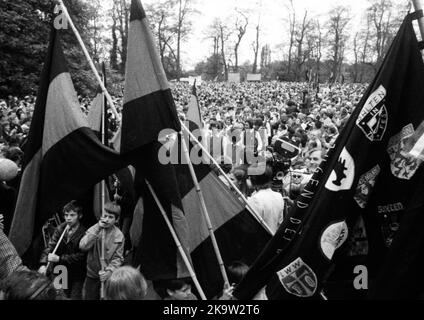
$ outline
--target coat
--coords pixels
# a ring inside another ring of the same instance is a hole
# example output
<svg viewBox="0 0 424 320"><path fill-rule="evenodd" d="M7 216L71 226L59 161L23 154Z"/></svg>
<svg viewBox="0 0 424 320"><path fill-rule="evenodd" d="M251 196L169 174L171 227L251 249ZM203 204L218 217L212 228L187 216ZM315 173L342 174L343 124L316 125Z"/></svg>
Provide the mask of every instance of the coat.
<svg viewBox="0 0 424 320"><path fill-rule="evenodd" d="M79 244L81 239L84 235L86 231L86 228L80 224L77 230L73 233L68 242L67 235L64 236L56 252L59 257L59 262L55 265L63 265L67 268L70 280L75 280L82 281L85 279L86 271L86 253L79 249ZM55 231L47 246L43 252L40 259L40 265L47 265L47 258L49 253L52 253L66 226L66 223L62 223Z"/></svg>

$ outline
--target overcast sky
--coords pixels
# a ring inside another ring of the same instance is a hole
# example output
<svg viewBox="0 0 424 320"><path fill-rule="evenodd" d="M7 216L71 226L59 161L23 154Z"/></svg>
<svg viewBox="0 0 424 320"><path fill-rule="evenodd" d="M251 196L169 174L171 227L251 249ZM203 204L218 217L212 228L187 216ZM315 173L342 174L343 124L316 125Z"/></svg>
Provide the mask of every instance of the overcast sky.
<svg viewBox="0 0 424 320"><path fill-rule="evenodd" d="M289 26L287 21L288 15L287 7L289 4L289 0L195 0L195 7L200 13L191 17L193 24L193 30L187 42L182 45L183 69L192 69L196 63L207 58L213 50L213 40L209 39L205 39L205 34L208 27L216 17L224 18L234 11L235 8L246 9L250 9L252 13L250 18L248 30L242 41L239 51L239 65L248 60L253 61L253 52L251 45L255 38L255 27L260 15L261 32L259 41L261 46L266 44L270 45L272 52L272 60L282 59L281 49L277 50L278 44L287 43L289 36ZM360 28L361 20L365 12L365 8L370 4L367 0L293 0L298 19L303 18L304 10L308 10L308 17L318 17L322 21L326 21L328 12L335 6L340 5L349 7L353 18L349 25L350 35ZM142 4L148 4L155 3L163 0L142 0ZM409 0L393 0L397 3L407 3Z"/></svg>

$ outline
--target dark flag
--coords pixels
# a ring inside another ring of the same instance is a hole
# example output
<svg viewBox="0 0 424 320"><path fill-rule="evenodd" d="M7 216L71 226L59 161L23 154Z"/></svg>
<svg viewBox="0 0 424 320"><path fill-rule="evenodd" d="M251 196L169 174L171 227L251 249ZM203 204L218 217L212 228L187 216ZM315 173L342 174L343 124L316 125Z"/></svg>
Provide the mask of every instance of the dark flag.
<svg viewBox="0 0 424 320"><path fill-rule="evenodd" d="M347 285L349 290L354 291L355 249L356 243L348 240L360 215L365 222L368 245L367 255L361 266L367 268L370 292L376 292L372 297L416 296L423 283L423 239L419 230L422 223L424 200L422 194L424 190L422 161L406 154L404 140L409 138L424 119L424 67L411 21L411 16L407 16L392 44L375 78L351 116L335 145L309 182L275 235L250 270L242 282L234 291L234 296L240 299L250 299L260 291L269 299L320 298L324 287L332 281L347 279L334 279L333 268L346 268L352 279L342 284ZM415 274L417 282L411 280Z"/></svg>
<svg viewBox="0 0 424 320"><path fill-rule="evenodd" d="M158 207L145 183L147 179L157 195L178 236L183 248L189 257L188 236L188 226L183 211L174 168L172 164L160 164L158 157L162 144L158 141L163 138L160 134L165 128L180 132L180 124L171 92L156 47L144 10L139 0L131 0L124 98L120 152L127 154L136 170L134 185L139 199L134 214L137 225L137 230L140 235L137 239L133 239L133 244L136 248L134 256L133 265L141 265L141 271L149 280L172 279L185 277L189 275L170 232Z"/></svg>
<svg viewBox="0 0 424 320"><path fill-rule="evenodd" d="M42 225L64 205L71 200L84 197L95 184L110 173L124 166L120 154L102 145L88 125L80 107L66 63L61 46L58 32L53 27L46 59L40 81L40 86L24 156L22 181L9 237L20 255L28 251L33 255L35 248L28 250L33 242L41 232Z"/></svg>

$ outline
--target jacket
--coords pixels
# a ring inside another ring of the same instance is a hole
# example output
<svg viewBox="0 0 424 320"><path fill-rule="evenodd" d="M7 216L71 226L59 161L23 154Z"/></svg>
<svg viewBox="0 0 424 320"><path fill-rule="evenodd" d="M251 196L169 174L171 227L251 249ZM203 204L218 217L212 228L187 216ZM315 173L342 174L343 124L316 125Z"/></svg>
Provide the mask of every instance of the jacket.
<svg viewBox="0 0 424 320"><path fill-rule="evenodd" d="M79 245L81 238L85 235L86 228L80 224L77 230L73 233L68 242L67 235L64 236L56 252L59 257L59 261L55 265L64 265L68 270L70 280L84 280L86 272L86 253L79 249ZM47 246L40 257L40 264L45 265L48 263L47 258L48 254L53 252L66 226L66 223L62 223L55 231Z"/></svg>
<svg viewBox="0 0 424 320"><path fill-rule="evenodd" d="M102 238L101 233L102 227L101 229L98 223L88 229L86 233L80 242L80 249L84 251L88 251L87 262L87 277L94 279L98 279L99 277L98 273L101 269L101 264L100 260L101 254L101 247ZM124 252L124 246L125 242L123 233L115 226L105 229L105 262L104 266L106 271L113 271L121 266L124 260L123 254Z"/></svg>

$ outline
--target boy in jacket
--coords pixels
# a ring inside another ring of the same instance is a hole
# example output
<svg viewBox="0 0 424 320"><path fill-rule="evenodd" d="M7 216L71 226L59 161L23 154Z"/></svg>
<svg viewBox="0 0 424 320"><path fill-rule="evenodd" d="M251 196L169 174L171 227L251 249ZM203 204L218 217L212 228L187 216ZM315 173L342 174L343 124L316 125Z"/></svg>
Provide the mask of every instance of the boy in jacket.
<svg viewBox="0 0 424 320"><path fill-rule="evenodd" d="M113 202L109 202L104 205L104 211L98 223L89 228L84 236L81 240L79 245L81 250L88 253L87 260L87 272L84 284L83 295L84 300L99 300L101 283L106 281L111 276L112 272L121 266L124 260L123 256L124 248L124 235L115 224L116 224L119 218L121 210L120 206ZM104 231L104 260L101 260L102 256L102 234Z"/></svg>
<svg viewBox="0 0 424 320"><path fill-rule="evenodd" d="M38 271L42 274L46 275L51 273L56 265L61 265L66 267L68 277L67 288L63 288L66 296L74 300L82 300L82 288L86 272L86 253L80 250L79 245L80 240L84 236L86 229L80 222L82 217L82 207L74 200L64 206L63 211L65 222L58 226L44 251L41 256L40 261L41 266ZM64 235L56 252L52 253L67 225L68 229ZM52 267L47 270L47 263Z"/></svg>

